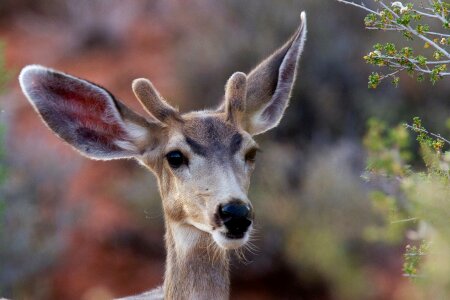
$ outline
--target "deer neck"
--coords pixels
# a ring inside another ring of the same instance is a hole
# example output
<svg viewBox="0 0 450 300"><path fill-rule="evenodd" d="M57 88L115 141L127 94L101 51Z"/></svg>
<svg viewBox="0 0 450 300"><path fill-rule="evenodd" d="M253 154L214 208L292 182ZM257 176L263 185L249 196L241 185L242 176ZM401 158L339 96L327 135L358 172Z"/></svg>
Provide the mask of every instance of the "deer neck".
<svg viewBox="0 0 450 300"><path fill-rule="evenodd" d="M166 268L164 287L165 299L229 299L229 261L227 253L215 244L210 234L203 232L192 226L183 224L166 222L166 247L167 251Z"/></svg>

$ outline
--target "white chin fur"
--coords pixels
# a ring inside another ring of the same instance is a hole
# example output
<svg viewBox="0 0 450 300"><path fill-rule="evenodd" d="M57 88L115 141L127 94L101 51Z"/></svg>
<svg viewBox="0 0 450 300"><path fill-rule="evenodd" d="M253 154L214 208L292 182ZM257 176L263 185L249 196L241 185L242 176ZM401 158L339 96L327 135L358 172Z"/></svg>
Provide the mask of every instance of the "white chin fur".
<svg viewBox="0 0 450 300"><path fill-rule="evenodd" d="M221 248L229 250L234 249L236 249L242 246L248 241L249 237L249 234L250 228L245 234L243 238L237 239L231 239L226 237L222 232L216 231L212 232L212 236L214 240Z"/></svg>

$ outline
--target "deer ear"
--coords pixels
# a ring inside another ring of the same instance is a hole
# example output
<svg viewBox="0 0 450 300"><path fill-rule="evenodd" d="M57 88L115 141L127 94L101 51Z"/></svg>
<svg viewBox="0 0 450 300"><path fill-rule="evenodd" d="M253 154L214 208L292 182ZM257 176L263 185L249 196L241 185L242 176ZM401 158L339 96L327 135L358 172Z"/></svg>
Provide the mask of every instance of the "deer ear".
<svg viewBox="0 0 450 300"><path fill-rule="evenodd" d="M156 143L159 130L159 124L148 121L125 106L106 90L90 82L40 66L32 65L24 68L20 74L19 79L22 90L34 108L51 130L55 132L58 136L85 155L90 158L102 160L137 157L141 155L148 145Z"/></svg>
<svg viewBox="0 0 450 300"><path fill-rule="evenodd" d="M249 74L247 78L247 91L245 121L245 128L250 134L255 135L262 133L275 127L280 121L288 104L293 84L295 80L298 61L302 52L307 32L306 23L306 15L304 11L301 14L301 24L293 36L283 46L262 62L252 71Z"/></svg>

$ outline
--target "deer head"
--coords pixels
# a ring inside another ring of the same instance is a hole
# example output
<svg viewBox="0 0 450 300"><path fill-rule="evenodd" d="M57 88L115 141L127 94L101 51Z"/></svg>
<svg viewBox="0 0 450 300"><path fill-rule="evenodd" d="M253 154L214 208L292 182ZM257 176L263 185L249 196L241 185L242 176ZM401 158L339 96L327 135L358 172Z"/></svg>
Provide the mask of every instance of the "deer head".
<svg viewBox="0 0 450 300"><path fill-rule="evenodd" d="M247 75L239 72L233 74L226 84L224 100L218 109L196 111L182 114L163 99L148 79L136 79L132 85L134 93L148 114L145 118L132 111L105 89L95 84L51 69L36 65L27 66L22 71L19 78L21 87L27 98L48 127L82 154L92 159L103 160L133 158L153 172L158 179L166 222L194 228L210 235L221 249L235 249L245 244L251 231L254 213L247 193L258 147L253 137L269 130L279 123L287 106L296 74L297 62L302 51L306 33L305 14L301 13L302 24L288 42L260 64Z"/></svg>

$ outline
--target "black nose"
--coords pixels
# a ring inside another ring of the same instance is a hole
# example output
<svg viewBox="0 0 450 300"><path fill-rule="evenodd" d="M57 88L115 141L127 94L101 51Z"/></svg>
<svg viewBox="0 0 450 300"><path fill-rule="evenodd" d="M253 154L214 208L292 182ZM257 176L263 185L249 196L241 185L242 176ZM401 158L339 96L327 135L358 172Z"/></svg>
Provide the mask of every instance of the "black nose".
<svg viewBox="0 0 450 300"><path fill-rule="evenodd" d="M242 238L245 233L252 222L250 219L250 208L246 205L240 202L232 202L225 205L219 207L219 215L223 223L228 230L227 237L232 238Z"/></svg>

